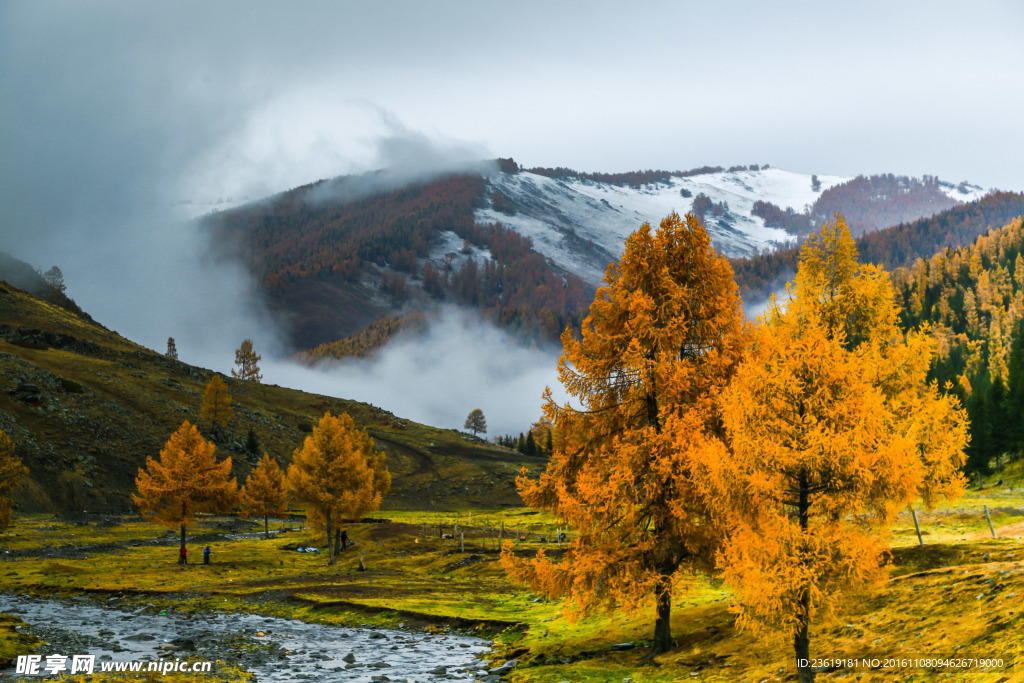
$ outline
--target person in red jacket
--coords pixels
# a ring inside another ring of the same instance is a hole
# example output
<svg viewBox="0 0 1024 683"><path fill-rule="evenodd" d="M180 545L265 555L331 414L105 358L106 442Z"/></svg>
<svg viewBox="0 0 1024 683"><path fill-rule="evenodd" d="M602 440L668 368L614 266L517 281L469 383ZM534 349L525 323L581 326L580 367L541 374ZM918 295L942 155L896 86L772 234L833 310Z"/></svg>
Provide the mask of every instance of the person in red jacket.
<svg viewBox="0 0 1024 683"><path fill-rule="evenodd" d="M187 565L187 550L185 545L182 545L180 549L179 561L178 564L181 565Z"/></svg>

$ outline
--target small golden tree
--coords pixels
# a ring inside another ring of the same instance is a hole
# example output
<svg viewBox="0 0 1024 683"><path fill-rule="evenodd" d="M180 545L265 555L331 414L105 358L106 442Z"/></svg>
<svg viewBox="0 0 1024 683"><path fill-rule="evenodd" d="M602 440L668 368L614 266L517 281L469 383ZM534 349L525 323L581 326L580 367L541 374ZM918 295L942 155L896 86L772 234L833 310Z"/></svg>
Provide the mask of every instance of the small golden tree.
<svg viewBox="0 0 1024 683"><path fill-rule="evenodd" d="M265 522L265 538L269 538L269 516L283 514L286 509L286 494L284 474L274 459L270 458L265 452L262 458L250 474L240 492L239 497L244 517L252 516L263 517Z"/></svg>
<svg viewBox="0 0 1024 683"><path fill-rule="evenodd" d="M259 383L263 377L260 372L259 363L261 356L256 354L253 347L253 343L250 339L245 339L235 353L235 363L237 370L233 369L231 373L234 378Z"/></svg>
<svg viewBox="0 0 1024 683"><path fill-rule="evenodd" d="M229 479L232 462L230 457L217 463L214 455L215 446L204 439L195 426L186 421L171 436L160 453L159 461L148 456L145 470L140 467L136 480L137 493L132 496L142 515L168 528L180 528L182 548L186 541L186 528L193 525L195 514L199 512L223 512L231 509L236 501L237 485L235 478Z"/></svg>
<svg viewBox="0 0 1024 683"><path fill-rule="evenodd" d="M926 332L901 334L888 276L878 268L857 264L856 251L841 216L806 241L794 287L783 307L773 301L758 329L751 354L722 396L722 414L730 450L713 441L705 452L709 486L731 519L731 535L719 558L725 579L736 589L740 626L784 631L793 639L799 681L814 681L810 660L810 626L816 613L833 609L846 594L882 580L881 564L886 530L895 512L922 496L929 506L936 496L956 496L963 492L962 466L966 441L966 419L956 401L925 381L935 344Z"/></svg>
<svg viewBox="0 0 1024 683"><path fill-rule="evenodd" d="M13 442L4 431L0 429L0 530L4 530L10 525L12 513L12 501L10 494L29 473L27 469L15 454L15 446Z"/></svg>
<svg viewBox="0 0 1024 683"><path fill-rule="evenodd" d="M214 375L205 390L200 409L200 419L209 424L212 432L222 428L226 429L233 416L232 399L226 384L219 375Z"/></svg>
<svg viewBox="0 0 1024 683"><path fill-rule="evenodd" d="M384 464L384 454L374 449L372 441L365 431L356 428L351 417L346 414L334 417L328 411L305 440L303 447L296 450L286 476L289 497L295 502L305 506L311 523L324 527L328 535L329 563L335 564L333 534L334 526L346 519L359 519L367 512L378 508L383 497L390 488L390 475Z"/></svg>

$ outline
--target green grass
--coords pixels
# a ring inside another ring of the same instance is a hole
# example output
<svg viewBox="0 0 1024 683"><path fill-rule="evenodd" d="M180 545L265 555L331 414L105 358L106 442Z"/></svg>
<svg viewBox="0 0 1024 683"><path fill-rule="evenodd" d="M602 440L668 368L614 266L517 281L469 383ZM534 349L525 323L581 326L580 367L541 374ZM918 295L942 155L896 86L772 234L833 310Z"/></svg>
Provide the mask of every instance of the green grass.
<svg viewBox="0 0 1024 683"><path fill-rule="evenodd" d="M714 581L696 579L690 592L675 596L672 629L678 646L668 653L650 658L653 611L601 613L586 619L571 619L560 602L542 601L522 587L511 584L496 560L494 541L481 529L519 526L537 534L557 521L515 509L482 511L460 511L441 516L469 528L467 553L458 553L456 540L436 538L437 512L377 513L392 522L350 525L347 533L357 543L328 568L325 557L281 550L288 542L323 543L309 531L290 531L270 539L237 540L213 545L215 565L177 567L174 546L123 548L82 559L21 558L2 565L4 587L36 594L115 593L132 600L179 609L249 611L327 623L444 630L454 628L494 638L496 663L515 657L520 663L509 679L519 683L574 681L757 681L792 680L792 644L780 638L762 639L735 629L732 592ZM819 674L819 680L1011 681L1024 679L1024 608L1024 545L1014 537L991 539L976 502L992 498L992 491L941 507L927 523L931 538L950 539L918 547L916 538L893 549L890 581L876 594L851 599L835 616L818 620L812 627L812 654L825 657L1002 656L1007 665L998 671L839 671ZM0 547L39 548L71 541L82 544L162 536L162 528L131 520L120 527L96 528L64 523L50 516L18 517L13 528L0 535ZM1016 495L996 493L994 499L1009 509L1021 502ZM612 653L611 644L634 642L638 648ZM370 571L355 571L361 556ZM520 541L522 548L540 547L534 541ZM462 563L471 554L483 561Z"/></svg>

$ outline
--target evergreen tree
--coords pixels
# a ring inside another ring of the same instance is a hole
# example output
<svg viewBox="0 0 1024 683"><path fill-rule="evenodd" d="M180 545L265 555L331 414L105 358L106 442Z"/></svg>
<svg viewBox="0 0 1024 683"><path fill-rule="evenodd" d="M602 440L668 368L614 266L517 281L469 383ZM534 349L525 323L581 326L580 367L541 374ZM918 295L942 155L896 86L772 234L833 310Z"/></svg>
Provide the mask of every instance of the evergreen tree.
<svg viewBox="0 0 1024 683"><path fill-rule="evenodd" d="M966 407L969 418L969 426L970 440L966 449L965 471L978 477L980 481L991 473L991 425L988 384L986 383L973 389L967 403Z"/></svg>
<svg viewBox="0 0 1024 683"><path fill-rule="evenodd" d="M537 456L537 448L532 430L526 433L526 438L524 446L524 454L531 456Z"/></svg>
<svg viewBox="0 0 1024 683"><path fill-rule="evenodd" d="M249 428L244 446L246 452L252 455L256 455L260 449L260 443L255 431L251 428Z"/></svg>
<svg viewBox="0 0 1024 683"><path fill-rule="evenodd" d="M1006 412L1006 391L1001 377L997 375L991 383L988 400L989 418L989 433L990 443L989 450L990 456L994 458L997 470L1002 464L1002 457L1008 448L1009 440L1009 431L1008 416Z"/></svg>
<svg viewBox="0 0 1024 683"><path fill-rule="evenodd" d="M1016 457L1024 448L1024 325L1019 325L1013 338L1008 363L1008 385L1006 395L1006 406L1005 410L1007 429L1007 449Z"/></svg>

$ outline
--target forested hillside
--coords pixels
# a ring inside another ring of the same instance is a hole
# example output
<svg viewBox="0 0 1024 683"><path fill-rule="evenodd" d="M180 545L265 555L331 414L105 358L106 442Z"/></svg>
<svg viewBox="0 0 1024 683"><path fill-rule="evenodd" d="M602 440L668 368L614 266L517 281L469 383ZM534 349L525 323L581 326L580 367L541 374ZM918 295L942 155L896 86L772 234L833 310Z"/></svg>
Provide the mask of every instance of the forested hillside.
<svg viewBox="0 0 1024 683"><path fill-rule="evenodd" d="M788 243L838 210L848 217L854 232L868 232L905 218L930 214L978 194L978 187L888 175L852 178L805 176L761 165L697 168L686 171L649 170L620 173L586 173L567 168L521 168L513 159L499 159L483 168L401 185L385 172L323 180L202 219L219 250L241 260L251 271L296 352L309 352L307 359L364 355L391 338L397 318L428 311L442 301L475 310L491 321L528 338L556 342L565 326L579 324L609 262L619 258L626 236L646 221L659 220L671 211L691 212L703 221L720 253L750 253ZM950 223L912 227L864 242L862 253L871 260L877 252L889 267L905 264L947 245L970 242L979 217L970 211ZM787 250L736 263L737 278L747 299L760 298L792 276L798 251ZM1019 195L984 201L979 210L992 226L1009 218L1006 203L1020 203ZM783 208L773 202L807 205Z"/></svg>
<svg viewBox="0 0 1024 683"><path fill-rule="evenodd" d="M1017 216L1024 214L1024 193L995 192L973 202L952 208L937 215L862 235L855 241L862 261L876 264L890 270L912 264L916 259L925 258L944 248L967 245L992 228L1003 226ZM746 259L734 259L732 263L736 279L744 299L748 304L764 299L774 291L779 291L795 272L799 256L799 246Z"/></svg>
<svg viewBox="0 0 1024 683"><path fill-rule="evenodd" d="M968 246L943 250L927 259L918 259L908 268L898 268L891 274L898 300L903 307L903 322L911 329L928 322L938 342L938 354L931 375L942 384L948 383L966 405L971 418L972 439L969 452L969 469L986 473L995 458L1024 449L1024 336L1021 331L1024 314L1024 226L1020 217L1003 227L990 231Z"/></svg>
<svg viewBox="0 0 1024 683"><path fill-rule="evenodd" d="M376 321L361 330L357 334L296 353L293 357L307 365L314 365L320 361L350 358L363 358L368 357L400 333L415 334L425 331L428 326L426 316L420 313L413 313L408 315L393 316Z"/></svg>
<svg viewBox="0 0 1024 683"><path fill-rule="evenodd" d="M242 259L256 277L299 351L319 347L314 355L321 356L353 345L320 346L351 337L377 321L447 300L476 309L499 324L525 334L555 340L565 325L577 320L593 295L593 290L574 275L556 270L524 237L498 223L477 224L473 211L484 199L485 184L482 175L458 174L352 200L345 186L354 180L342 178L300 187L267 200L208 217L205 222L220 248ZM370 331L357 345L389 336Z"/></svg>

